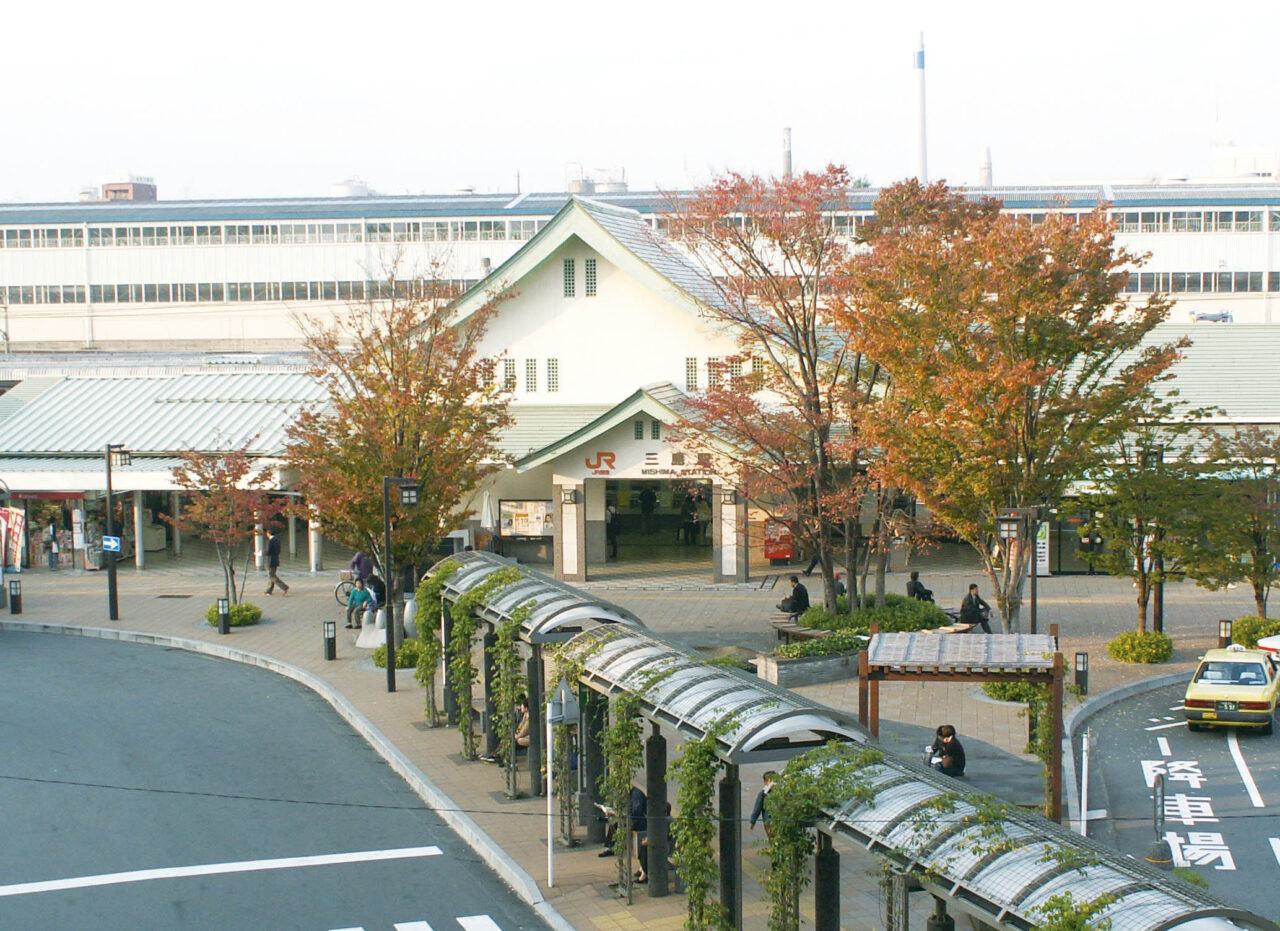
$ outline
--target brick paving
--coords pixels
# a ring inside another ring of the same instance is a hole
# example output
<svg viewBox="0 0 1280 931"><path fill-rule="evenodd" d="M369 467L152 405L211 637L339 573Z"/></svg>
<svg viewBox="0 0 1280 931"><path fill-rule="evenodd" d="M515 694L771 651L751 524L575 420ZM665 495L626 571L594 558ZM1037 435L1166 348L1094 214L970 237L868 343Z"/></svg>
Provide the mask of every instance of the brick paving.
<svg viewBox="0 0 1280 931"><path fill-rule="evenodd" d="M614 863L596 857L597 848L557 849L554 888L546 885L545 799L504 800L502 774L495 765L461 761L456 731L424 726L423 695L409 671L399 672L397 692L387 693L385 671L374 668L367 651L356 648L332 594L337 572L309 574L302 559L285 559L280 574L291 587L288 597L263 595L265 574L251 570L245 598L264 607L263 623L221 638L202 616L222 588L219 568L195 546L181 560L148 553L148 569L120 568L120 622L106 620L106 573L33 569L22 574L24 611L18 618L0 611L0 621L111 628L213 643L268 656L303 669L340 693L531 877L549 904L575 929L677 929L684 918L682 896L653 899L638 885L633 905L627 906L610 890ZM1165 626L1179 645L1173 661L1155 669L1119 664L1105 655L1105 641L1134 625L1133 591L1127 580L1073 575L1042 580L1038 591L1041 631L1057 623L1068 666L1076 650L1090 653L1091 694L1151 675L1185 669L1216 639L1216 619L1250 613L1252 600L1246 588L1211 594L1186 583L1169 587ZM788 567L763 569L747 584L711 585L708 567L691 558L585 585L636 613L653 629L694 647L718 652L767 650L774 640L766 621L778 596L770 583ZM1015 707L992 702L963 685L892 683L881 689L886 751L916 756L914 744L901 745L913 727L932 729L943 712L964 736L1025 763L1026 726ZM843 926L852 929L883 927L874 857L842 845ZM963 550L949 548L914 564L941 605L957 605L969 581L984 583ZM744 926L756 930L767 926L761 885L763 832L745 832ZM838 708L856 712L856 681L804 689L810 696ZM338 621L338 660L323 660L321 620ZM763 767L743 767L744 810L749 810ZM913 900L912 919L921 928L932 905ZM890 575L890 591L905 587L906 572Z"/></svg>

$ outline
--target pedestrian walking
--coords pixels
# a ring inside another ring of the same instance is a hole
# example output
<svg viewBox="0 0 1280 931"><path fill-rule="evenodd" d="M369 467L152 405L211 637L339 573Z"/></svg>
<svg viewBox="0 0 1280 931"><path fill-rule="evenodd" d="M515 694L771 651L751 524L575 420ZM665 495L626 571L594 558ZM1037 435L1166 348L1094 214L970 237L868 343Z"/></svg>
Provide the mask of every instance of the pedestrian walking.
<svg viewBox="0 0 1280 931"><path fill-rule="evenodd" d="M767 836L769 832L769 819L767 807L767 799L776 782L778 775L775 771L766 771L763 776L763 786L756 797L749 823L749 829L753 830L758 821L763 821Z"/></svg>
<svg viewBox="0 0 1280 931"><path fill-rule="evenodd" d="M282 590L282 596L288 596L289 586L278 577L278 571L280 559L280 545L278 532L273 530L269 532L269 538L266 551L266 555L269 577L269 584L264 594L271 595L276 585L280 586Z"/></svg>

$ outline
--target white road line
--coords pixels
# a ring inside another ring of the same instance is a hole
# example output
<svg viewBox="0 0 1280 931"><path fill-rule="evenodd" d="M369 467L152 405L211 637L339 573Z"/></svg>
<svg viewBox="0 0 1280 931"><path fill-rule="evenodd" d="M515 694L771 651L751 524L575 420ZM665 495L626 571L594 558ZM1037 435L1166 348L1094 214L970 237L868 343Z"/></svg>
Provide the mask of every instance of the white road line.
<svg viewBox="0 0 1280 931"><path fill-rule="evenodd" d="M1228 745L1237 769L1251 801L1254 807L1261 808L1265 807L1264 803L1240 749L1235 729L1228 729Z"/></svg>
<svg viewBox="0 0 1280 931"><path fill-rule="evenodd" d="M0 886L0 897L164 879L331 865L360 862L415 858L441 855L441 850L434 846L416 847L261 860L229 862L189 866L151 869L15 884Z"/></svg>
<svg viewBox="0 0 1280 931"><path fill-rule="evenodd" d="M487 914L485 915L457 917L458 923L467 931L501 931L500 926Z"/></svg>
<svg viewBox="0 0 1280 931"><path fill-rule="evenodd" d="M1273 852L1273 854L1276 858L1278 863L1280 863L1280 838L1268 838Z"/></svg>
<svg viewBox="0 0 1280 931"><path fill-rule="evenodd" d="M392 924L394 931L432 931L431 926L425 921L413 921Z"/></svg>
<svg viewBox="0 0 1280 931"><path fill-rule="evenodd" d="M1145 728L1148 732L1167 729L1184 726L1184 722L1180 721L1174 721L1176 722L1165 724L1157 725Z"/></svg>
<svg viewBox="0 0 1280 931"><path fill-rule="evenodd" d="M1157 744L1160 752L1163 757L1168 757L1172 755L1170 747L1167 738L1163 737L1157 737Z"/></svg>

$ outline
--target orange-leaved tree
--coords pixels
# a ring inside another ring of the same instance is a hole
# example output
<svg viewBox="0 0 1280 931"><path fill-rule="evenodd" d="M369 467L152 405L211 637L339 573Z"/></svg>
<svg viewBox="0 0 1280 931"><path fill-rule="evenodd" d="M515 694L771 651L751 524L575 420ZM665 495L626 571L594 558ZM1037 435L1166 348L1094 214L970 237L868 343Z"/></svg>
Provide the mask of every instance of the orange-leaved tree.
<svg viewBox="0 0 1280 931"><path fill-rule="evenodd" d="M288 431L287 458L294 472L294 483L326 532L347 545L370 553L381 568L386 566L383 539L383 479L389 477L414 479L420 487L417 506L401 507L397 493L392 495L394 565L402 567L425 561L440 539L467 519L461 507L484 477L497 468L503 457L497 445L498 432L508 424L507 397L494 382L492 361L480 358L478 348L495 304L489 303L463 321L456 320L449 304L457 290L432 267L426 276L401 277L399 260L389 263L383 280L368 285L370 293L329 324L305 317L303 324L314 375L328 390L327 404L303 411Z"/></svg>
<svg viewBox="0 0 1280 931"><path fill-rule="evenodd" d="M224 591L231 604L240 604L253 550L252 544L258 526L268 526L281 512L284 499L272 495L271 491L278 486L273 468L256 464L245 447L220 452L188 451L180 453L181 464L173 468L174 482L186 491L187 499L179 513L170 519L174 525L214 543L224 575ZM243 552L244 568L237 583L237 565Z"/></svg>
<svg viewBox="0 0 1280 931"><path fill-rule="evenodd" d="M883 403L867 409L862 431L884 454L878 465L886 480L901 485L975 548L993 585L1005 630L1016 630L1032 545L999 546L996 518L1001 510L1054 504L1139 419L1156 384L1169 376L1182 344L1158 342L1150 334L1168 315L1170 303L1159 295L1126 301L1123 291L1128 273L1145 259L1117 246L1105 207L1077 216L1051 210L1041 223L1004 213L996 201L970 198L939 183L925 187L913 179L882 190L866 238L870 248L858 257L851 273L856 297L837 312L853 342L887 369L893 388Z"/></svg>
<svg viewBox="0 0 1280 931"><path fill-rule="evenodd" d="M849 287L847 272L854 244L847 225L837 226L832 216L848 217L851 191L866 186L842 167L828 166L824 171L778 179L728 173L691 195L672 200L671 229L701 268L703 313L736 337L739 353L712 366L707 387L685 404L677 439L714 448L728 480L744 491L753 506L773 518L793 522L798 538L821 557L827 608L834 611L833 530L855 527L866 473L859 465L860 443L840 427L850 422L850 408L873 396L864 381L876 371L850 350L848 335L830 326L831 314L846 306Z"/></svg>

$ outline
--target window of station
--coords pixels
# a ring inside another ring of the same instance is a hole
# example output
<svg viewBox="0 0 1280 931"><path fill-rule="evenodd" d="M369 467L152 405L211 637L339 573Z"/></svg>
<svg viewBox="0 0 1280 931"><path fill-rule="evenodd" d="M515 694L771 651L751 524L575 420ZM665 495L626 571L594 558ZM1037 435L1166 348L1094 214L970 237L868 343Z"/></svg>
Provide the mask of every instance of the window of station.
<svg viewBox="0 0 1280 931"><path fill-rule="evenodd" d="M633 422L633 435L635 440L642 440L644 437L644 420L637 420Z"/></svg>
<svg viewBox="0 0 1280 931"><path fill-rule="evenodd" d="M510 220L508 223L508 238L515 241L526 240L532 237L540 226L535 220Z"/></svg>
<svg viewBox="0 0 1280 931"><path fill-rule="evenodd" d="M471 220L461 221L450 221L450 238L455 241L474 241L478 240L478 221Z"/></svg>
<svg viewBox="0 0 1280 931"><path fill-rule="evenodd" d="M1124 290L1127 293L1244 293L1280 290L1280 279L1275 272L1249 271L1222 271L1218 272L1155 272L1129 273Z"/></svg>
<svg viewBox="0 0 1280 931"><path fill-rule="evenodd" d="M525 359L525 390L528 392L536 392L537 388L537 381L538 363L536 359Z"/></svg>
<svg viewBox="0 0 1280 931"><path fill-rule="evenodd" d="M686 357L685 364L685 385L686 391L696 391L698 388L698 359L695 357Z"/></svg>

